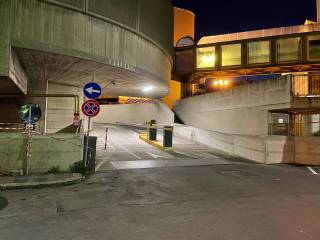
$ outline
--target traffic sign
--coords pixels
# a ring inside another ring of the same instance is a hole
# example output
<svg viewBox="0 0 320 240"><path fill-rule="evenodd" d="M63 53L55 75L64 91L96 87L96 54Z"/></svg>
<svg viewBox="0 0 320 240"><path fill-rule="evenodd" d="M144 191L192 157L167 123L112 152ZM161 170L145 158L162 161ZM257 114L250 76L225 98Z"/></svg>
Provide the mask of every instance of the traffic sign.
<svg viewBox="0 0 320 240"><path fill-rule="evenodd" d="M84 86L83 91L85 96L90 99L96 99L100 97L102 92L102 90L99 84L98 84L94 82L89 82L91 83L88 83Z"/></svg>
<svg viewBox="0 0 320 240"><path fill-rule="evenodd" d="M82 106L82 110L83 114L89 117L94 117L98 115L100 111L100 106L98 102L94 100L89 100L85 102L84 102Z"/></svg>
<svg viewBox="0 0 320 240"><path fill-rule="evenodd" d="M19 116L21 120L25 123L30 124L34 124L40 120L41 116L41 111L40 107L36 104L26 104L21 107L18 113Z"/></svg>

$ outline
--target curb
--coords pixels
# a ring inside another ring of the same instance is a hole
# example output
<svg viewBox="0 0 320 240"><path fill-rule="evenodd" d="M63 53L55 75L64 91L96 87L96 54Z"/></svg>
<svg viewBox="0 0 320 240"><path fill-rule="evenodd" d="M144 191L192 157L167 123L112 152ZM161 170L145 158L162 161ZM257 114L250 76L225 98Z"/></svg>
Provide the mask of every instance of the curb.
<svg viewBox="0 0 320 240"><path fill-rule="evenodd" d="M139 138L149 144L161 150L162 151L167 151L171 149L173 148L167 148L162 146L164 145L160 142L159 141L155 141L149 140L147 134L143 133L139 135Z"/></svg>
<svg viewBox="0 0 320 240"><path fill-rule="evenodd" d="M81 174L74 174L72 177L66 178L60 180L56 180L39 182L16 183L10 183L0 184L0 191L12 190L23 189L27 189L42 188L46 187L65 186L70 185L82 182L84 178Z"/></svg>

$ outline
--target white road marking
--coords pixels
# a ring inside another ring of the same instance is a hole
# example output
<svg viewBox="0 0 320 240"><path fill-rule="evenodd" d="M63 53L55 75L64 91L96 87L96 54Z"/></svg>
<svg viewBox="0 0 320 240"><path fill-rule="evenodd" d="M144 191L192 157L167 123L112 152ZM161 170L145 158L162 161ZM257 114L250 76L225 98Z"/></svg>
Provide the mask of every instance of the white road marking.
<svg viewBox="0 0 320 240"><path fill-rule="evenodd" d="M196 159L197 157L192 156L176 150L173 151L179 154L183 155L190 158Z"/></svg>
<svg viewBox="0 0 320 240"><path fill-rule="evenodd" d="M166 158L167 160L168 157L155 154L148 152L146 152L147 154L156 159L161 158Z"/></svg>
<svg viewBox="0 0 320 240"><path fill-rule="evenodd" d="M306 167L315 175L320 175L311 167Z"/></svg>
<svg viewBox="0 0 320 240"><path fill-rule="evenodd" d="M1 217L0 215L0 219L5 218L17 217L16 216L18 215L2 215Z"/></svg>
<svg viewBox="0 0 320 240"><path fill-rule="evenodd" d="M119 143L115 144L117 145L123 150L136 158L140 160L143 159L131 151L123 145Z"/></svg>
<svg viewBox="0 0 320 240"><path fill-rule="evenodd" d="M103 166L105 162L106 162L110 159L105 159L97 165L95 169L96 172Z"/></svg>
<svg viewBox="0 0 320 240"><path fill-rule="evenodd" d="M209 153L204 153L206 152L202 153L201 154L201 155L206 157L211 158L219 159L220 157L217 156Z"/></svg>

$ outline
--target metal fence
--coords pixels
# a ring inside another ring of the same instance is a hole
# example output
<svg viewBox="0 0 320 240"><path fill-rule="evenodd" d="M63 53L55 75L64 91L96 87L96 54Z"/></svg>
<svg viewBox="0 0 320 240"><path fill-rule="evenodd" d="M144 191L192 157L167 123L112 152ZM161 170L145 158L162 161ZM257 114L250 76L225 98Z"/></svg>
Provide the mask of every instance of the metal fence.
<svg viewBox="0 0 320 240"><path fill-rule="evenodd" d="M306 74L302 75L293 75L292 78L292 92L294 96L301 97L305 97L320 96L320 75L318 74Z"/></svg>
<svg viewBox="0 0 320 240"><path fill-rule="evenodd" d="M25 125L20 123L0 123L0 133L3 132L21 132L25 129Z"/></svg>
<svg viewBox="0 0 320 240"><path fill-rule="evenodd" d="M290 136L320 136L320 122L294 122L292 123L270 123L269 126L269 135Z"/></svg>

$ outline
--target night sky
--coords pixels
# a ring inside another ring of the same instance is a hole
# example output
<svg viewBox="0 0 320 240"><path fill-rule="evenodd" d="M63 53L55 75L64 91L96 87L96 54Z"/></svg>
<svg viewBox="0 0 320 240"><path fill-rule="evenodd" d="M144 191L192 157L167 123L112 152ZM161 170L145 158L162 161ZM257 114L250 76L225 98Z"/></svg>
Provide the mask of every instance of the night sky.
<svg viewBox="0 0 320 240"><path fill-rule="evenodd" d="M279 27L284 26L299 25L303 24L306 19L316 20L316 0L173 0L174 6L191 10L196 14L196 40L203 36L243 31L254 30L265 28Z"/></svg>

